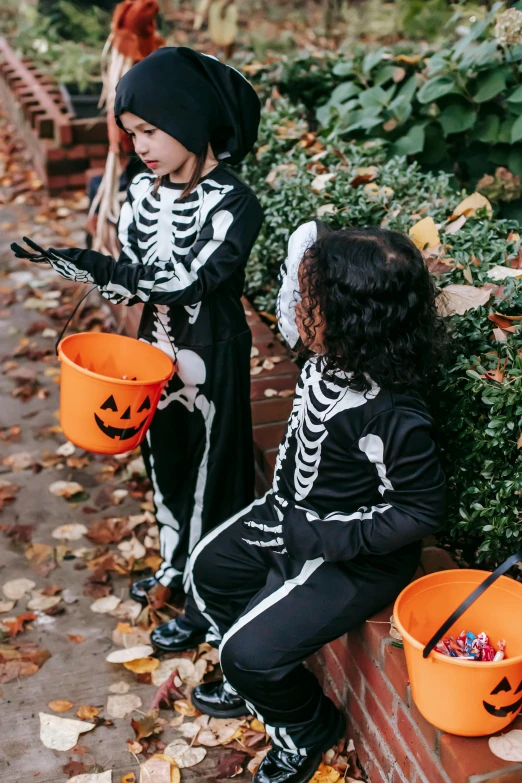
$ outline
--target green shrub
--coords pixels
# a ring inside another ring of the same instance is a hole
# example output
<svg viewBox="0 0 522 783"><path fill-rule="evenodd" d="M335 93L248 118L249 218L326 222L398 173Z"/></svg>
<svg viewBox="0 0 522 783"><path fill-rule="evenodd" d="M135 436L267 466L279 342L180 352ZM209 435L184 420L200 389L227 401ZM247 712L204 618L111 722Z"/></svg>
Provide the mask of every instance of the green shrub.
<svg viewBox="0 0 522 783"><path fill-rule="evenodd" d="M271 101L269 110L263 110L259 150L243 164L242 174L256 192L265 210L265 221L247 269L248 293L258 308L273 314L279 268L285 257L288 235L301 223L318 215L335 228L351 225L383 225L406 233L419 219L430 214L439 225L447 263L436 265L440 289L451 283L468 284L480 287L488 283L488 270L519 254L520 240L515 233L517 222L488 217L483 208L455 233L445 233L444 224L466 194L455 189L448 173L424 173L417 163L408 163L405 158L386 159L386 148L380 139L352 144L311 133L307 124L305 107L294 106L285 98ZM522 450L518 445L522 427L522 334L515 320L513 332L503 331L500 342L493 337L494 323L487 317L493 312L522 316L522 283L513 280L496 290L487 305L447 319L456 355L437 389L443 453L449 488L449 515L444 535L451 540L453 549L463 549L467 562L482 561L492 566L515 548L521 535L519 520L519 493L522 489ZM507 360L504 377L499 381L485 375ZM335 175L330 179L315 180L318 174Z"/></svg>

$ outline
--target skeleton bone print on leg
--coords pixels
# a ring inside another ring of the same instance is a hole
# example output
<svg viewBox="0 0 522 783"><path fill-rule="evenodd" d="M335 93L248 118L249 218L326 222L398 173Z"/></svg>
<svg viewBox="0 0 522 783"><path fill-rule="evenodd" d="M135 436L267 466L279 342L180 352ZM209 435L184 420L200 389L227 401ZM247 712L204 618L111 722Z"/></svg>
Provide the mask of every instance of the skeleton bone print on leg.
<svg viewBox="0 0 522 783"><path fill-rule="evenodd" d="M183 385L182 389L165 395L158 404L158 408L162 409L175 402L179 402L192 414L197 410L201 412L205 423L205 447L198 470L194 501L194 506L190 523L189 554L200 539L201 534L204 494L207 477L207 469L211 435L215 412L215 405L199 390L206 380L206 369L203 359L193 351L186 349L179 349L175 354L178 378L182 381Z"/></svg>
<svg viewBox="0 0 522 783"><path fill-rule="evenodd" d="M310 359L304 367L296 388L296 394L286 436L280 447L276 461L273 489L277 497L281 472L290 442L295 434L296 444L294 479L294 496L296 500L303 500L308 496L317 477L321 459L322 444L327 436L326 422L341 411L363 405L379 393L379 388L375 383L366 395L353 391L347 385L341 385L345 375L340 372L336 377L341 384L323 377L320 367L321 358Z"/></svg>

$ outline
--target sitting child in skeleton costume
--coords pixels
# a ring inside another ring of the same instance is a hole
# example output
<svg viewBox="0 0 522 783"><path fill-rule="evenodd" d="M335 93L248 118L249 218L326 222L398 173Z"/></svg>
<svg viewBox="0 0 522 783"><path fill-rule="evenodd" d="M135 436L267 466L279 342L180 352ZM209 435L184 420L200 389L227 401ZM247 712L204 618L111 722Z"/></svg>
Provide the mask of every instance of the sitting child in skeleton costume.
<svg viewBox="0 0 522 783"><path fill-rule="evenodd" d="M191 590L179 640L172 633L172 651L189 648L206 638L219 643L224 680L200 685L192 693L192 702L202 713L224 718L253 713L263 721L274 745L255 774L255 783L306 783L313 775L322 756L344 733L344 719L302 662L326 644L388 605L411 579L418 565L422 538L438 529L445 513L445 481L433 436L433 423L421 394L435 376L445 338L436 312L434 287L419 251L406 236L377 228L319 232L313 221L300 227L290 238L278 308L281 330L293 347L300 340L310 354L298 381L293 409L279 451L271 491L211 531L195 548L187 566Z"/></svg>

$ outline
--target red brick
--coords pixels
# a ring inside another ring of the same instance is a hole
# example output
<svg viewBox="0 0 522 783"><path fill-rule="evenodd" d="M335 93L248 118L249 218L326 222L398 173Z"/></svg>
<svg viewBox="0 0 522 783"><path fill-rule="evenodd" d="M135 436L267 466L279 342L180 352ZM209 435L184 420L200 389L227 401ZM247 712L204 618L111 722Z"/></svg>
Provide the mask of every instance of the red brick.
<svg viewBox="0 0 522 783"><path fill-rule="evenodd" d="M87 148L85 144L77 144L64 151L68 159L88 158Z"/></svg>
<svg viewBox="0 0 522 783"><path fill-rule="evenodd" d="M278 448L274 448L263 452L262 457L262 463L264 467L265 474L271 482L273 475L278 452Z"/></svg>
<svg viewBox="0 0 522 783"><path fill-rule="evenodd" d="M417 728L421 733L426 741L429 748L433 751L438 752L440 744L441 731L435 727L424 718L418 709L413 701L409 709L409 713L412 720Z"/></svg>
<svg viewBox="0 0 522 783"><path fill-rule="evenodd" d="M67 176L68 181L68 185L70 188L79 187L85 186L86 182L85 172L78 172L76 173L72 173Z"/></svg>
<svg viewBox="0 0 522 783"><path fill-rule="evenodd" d="M393 766L391 751L373 723L369 723L367 718L358 699L351 693L349 693L349 714L352 726L364 741L367 752L361 758L363 765L366 769L373 759L377 759L386 774L390 772ZM358 742L355 747L358 749Z"/></svg>
<svg viewBox="0 0 522 783"><path fill-rule="evenodd" d="M397 726L399 734L410 751L416 760L420 768L430 783L446 783L446 777L440 770L440 766L439 761L435 754L431 753L422 735L410 719L408 712L406 712L400 704L397 713Z"/></svg>
<svg viewBox="0 0 522 783"><path fill-rule="evenodd" d="M337 660L339 665L347 678L353 666L352 667L353 660L350 654L347 636L345 635L330 642L328 646L333 652Z"/></svg>
<svg viewBox="0 0 522 783"><path fill-rule="evenodd" d="M443 734L440 739L440 755L442 766L452 783L468 783L468 779L473 776L482 776L511 772L521 766L498 758L489 750L488 738L484 737L476 738L459 737L448 734Z"/></svg>
<svg viewBox="0 0 522 783"><path fill-rule="evenodd" d="M48 177L48 185L50 189L57 189L66 188L68 183L67 182L67 176L63 175L56 175Z"/></svg>
<svg viewBox="0 0 522 783"><path fill-rule="evenodd" d="M382 649L382 643L384 639L388 639L390 626L389 619L394 608L390 605L361 625L359 631L361 637L370 650L375 659L381 663L383 662Z"/></svg>
<svg viewBox="0 0 522 783"><path fill-rule="evenodd" d="M372 760L369 764L365 769L368 779L372 783L388 783L389 777L382 772L374 761Z"/></svg>
<svg viewBox="0 0 522 783"><path fill-rule="evenodd" d="M277 397L254 401L251 406L253 423L255 425L284 421L286 423L291 412L292 406L292 398L282 398Z"/></svg>
<svg viewBox="0 0 522 783"><path fill-rule="evenodd" d="M256 340L255 347L259 350L259 354L264 357L268 357L276 355L279 356L288 356L288 351L285 347L263 323L265 330L264 337L261 332L261 336Z"/></svg>
<svg viewBox="0 0 522 783"><path fill-rule="evenodd" d="M494 774L493 777L488 777L485 781L481 778L481 783L521 783L522 779L522 764L518 764L516 768L509 772L505 773L501 773L500 775Z"/></svg>
<svg viewBox="0 0 522 783"><path fill-rule="evenodd" d="M394 646L390 642L385 642L384 651L384 673L390 681L399 697L403 702L407 703L407 689L409 681L404 651Z"/></svg>
<svg viewBox="0 0 522 783"><path fill-rule="evenodd" d="M271 378L259 378L255 377L251 379L251 400L255 400L268 399L264 393L268 389L273 389L277 391L289 390L294 391L296 384L296 377L292 375L288 375Z"/></svg>
<svg viewBox="0 0 522 783"><path fill-rule="evenodd" d="M108 144L104 143L88 143L84 145L86 150L86 156L93 158L101 157L102 158L106 156L108 151Z"/></svg>
<svg viewBox="0 0 522 783"><path fill-rule="evenodd" d="M323 650L323 656L327 672L334 684L341 698L343 697L346 683L346 676L344 670L340 665L331 647L328 645Z"/></svg>
<svg viewBox="0 0 522 783"><path fill-rule="evenodd" d="M432 546L423 548L421 555L421 564L426 574L428 574L444 570L457 569L458 566L448 551L438 547Z"/></svg>
<svg viewBox="0 0 522 783"><path fill-rule="evenodd" d="M254 427L254 442L257 448L258 448L262 451L278 447L286 430L287 425L286 421L282 422L270 423L259 425Z"/></svg>
<svg viewBox="0 0 522 783"><path fill-rule="evenodd" d="M394 697L391 689L372 659L369 652L360 641L350 638L349 641L349 650L353 658L354 664L357 665L361 672L365 681L369 686L383 709L391 718L394 704Z"/></svg>
<svg viewBox="0 0 522 783"><path fill-rule="evenodd" d="M415 769L406 745L402 742L392 722L392 717L390 713L386 714L382 709L381 705L373 696L368 690L365 694L365 705L367 710L378 730L380 735L384 740L391 751L392 757L408 781Z"/></svg>
<svg viewBox="0 0 522 783"><path fill-rule="evenodd" d="M253 377L275 377L281 375L294 375L296 378L298 374L298 370L294 362L289 359L284 359L280 362L275 363L273 368L269 369L262 369L262 371ZM263 357L260 351L261 358L271 358L269 357Z"/></svg>

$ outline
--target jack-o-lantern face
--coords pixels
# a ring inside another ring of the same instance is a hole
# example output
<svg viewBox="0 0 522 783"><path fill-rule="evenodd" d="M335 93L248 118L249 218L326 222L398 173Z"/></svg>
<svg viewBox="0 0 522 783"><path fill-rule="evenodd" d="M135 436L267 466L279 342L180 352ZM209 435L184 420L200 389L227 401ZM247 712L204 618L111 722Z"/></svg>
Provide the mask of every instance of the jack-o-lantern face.
<svg viewBox="0 0 522 783"><path fill-rule="evenodd" d="M522 680L514 693L515 694L521 694L517 700L510 704L498 707L498 708L484 700L483 703L484 707L489 714L495 717L504 718L511 714L516 713L522 705ZM512 693L512 687L507 678L503 676L503 678L496 687L492 690L491 695L496 695L503 692Z"/></svg>
<svg viewBox="0 0 522 783"><path fill-rule="evenodd" d="M101 417L94 413L96 423L103 433L112 439L118 438L121 440L126 440L135 436L143 426L147 420L148 414L139 423L134 426L117 427L104 422ZM114 412L118 412L118 407L112 394L99 408L105 411L109 410ZM146 396L137 411L138 415L144 411L149 411L151 407L149 396ZM131 409L128 405L122 414L118 419L131 421Z"/></svg>

